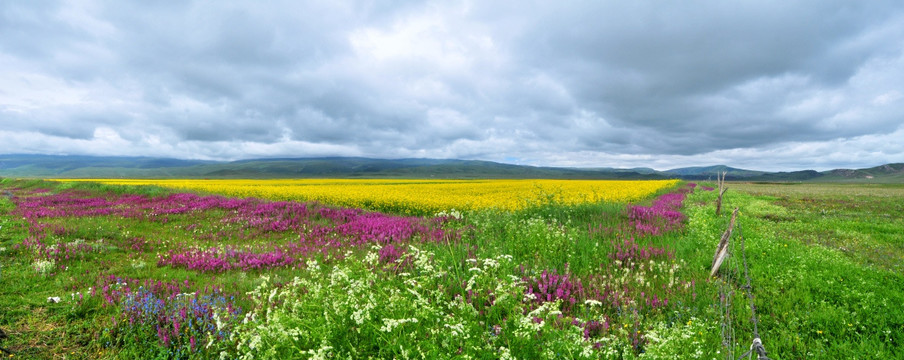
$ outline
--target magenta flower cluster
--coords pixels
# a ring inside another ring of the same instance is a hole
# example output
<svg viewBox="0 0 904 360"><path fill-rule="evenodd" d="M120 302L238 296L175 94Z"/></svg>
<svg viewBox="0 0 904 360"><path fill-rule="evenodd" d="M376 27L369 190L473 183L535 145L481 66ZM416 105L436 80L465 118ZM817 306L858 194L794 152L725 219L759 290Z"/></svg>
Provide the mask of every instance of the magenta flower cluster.
<svg viewBox="0 0 904 360"><path fill-rule="evenodd" d="M461 237L457 232L444 230L441 225L448 219L426 219L367 212L361 209L337 208L294 202L228 198L221 196L203 196L185 193L159 197L132 195L92 197L85 193L72 191L57 194L47 193L43 195L17 198L17 213L29 222L34 245L43 245L41 241L49 229L55 232L67 232L50 226L41 219L63 217L117 216L167 223L171 216L197 214L209 210L219 210L224 213L219 220L204 219L205 225L191 224L182 228L196 238L214 241L229 240L255 240L255 248L232 246L208 249L188 248L171 250L159 256L157 265L177 267L209 272L221 272L235 269L250 270L300 265L301 259L314 255L338 257L347 250L370 244L384 246L390 244L397 246L414 240L431 242L452 241ZM123 246L138 251L149 249L153 240L133 239ZM283 239L280 243L264 244L259 240L273 236ZM286 235L294 233L298 240L285 242Z"/></svg>
<svg viewBox="0 0 904 360"><path fill-rule="evenodd" d="M573 325L583 328L583 333L585 341L591 338L595 338L605 334L609 330L610 326L609 319L606 317L602 323L596 320L592 320L585 322L581 322L577 320L574 320Z"/></svg>
<svg viewBox="0 0 904 360"><path fill-rule="evenodd" d="M553 301L562 300L562 310L567 313L572 311L576 305L583 301L585 297L585 291L581 281L566 274L559 275L555 270L551 272L544 270L539 277L527 277L523 279L526 283L526 287L525 294L532 295L535 303L540 304Z"/></svg>
<svg viewBox="0 0 904 360"><path fill-rule="evenodd" d="M626 213L628 219L626 223L622 223L615 227L609 227L602 224L588 224L588 234L592 237L602 237L614 235L619 236L623 234L635 234L635 236L649 236L661 235L669 231L680 229L683 225L684 215L679 211L687 194L692 193L696 187L696 183L690 183L687 187L678 189L674 192L662 195L653 201L652 206L628 205Z"/></svg>
<svg viewBox="0 0 904 360"><path fill-rule="evenodd" d="M398 273L411 266L412 261L411 257L402 257L408 252L403 247L392 244L385 244L378 252L379 257L378 259L383 268L391 272ZM403 259L401 262L398 260Z"/></svg>
<svg viewBox="0 0 904 360"><path fill-rule="evenodd" d="M181 267L192 270L208 272L223 272L235 269L241 269L245 271L255 269L261 269L291 266L296 259L278 249L270 252L257 253L230 249L220 250L216 248L211 248L204 250L171 251L166 254L159 255L158 266Z"/></svg>
<svg viewBox="0 0 904 360"><path fill-rule="evenodd" d="M674 252L664 248L657 247L652 245L646 246L640 246L635 240L633 236L620 242L613 240L613 251L609 254L609 258L618 261L622 267L633 267L637 264L655 257L667 256L669 258L674 258Z"/></svg>
<svg viewBox="0 0 904 360"><path fill-rule="evenodd" d="M157 265L177 266L202 271L225 271L233 269L249 270L291 266L300 266L301 260L317 254L325 258L341 256L336 254L352 249L374 244L382 246L393 244L393 248L385 248L383 257L391 256L399 245L415 240L437 242L458 238L459 234L447 232L435 223L415 217L405 217L369 212L359 209L347 209L321 208L311 212L303 203L275 202L252 208L236 208L231 216L223 219L224 223L242 223L247 228L273 232L293 231L298 234L298 240L261 246L270 248L261 252L231 249L220 250L214 249L203 250L193 249L173 250L161 256Z"/></svg>
<svg viewBox="0 0 904 360"><path fill-rule="evenodd" d="M273 221L265 226L284 228L298 231L298 240L277 244L259 245L270 249L263 251L238 250L233 248L200 250L196 249L186 249L172 250L160 256L157 265L180 267L202 271L220 272L234 269L249 270L293 266L301 266L301 260L317 254L324 258L335 257L348 250L374 244L383 246L383 260L387 261L396 256L401 256L401 245L414 240L437 242L459 237L419 218L394 216L380 213L371 213L358 209L337 209L323 208L319 211L306 213L317 219L293 218ZM235 222L236 217L225 219L230 222ZM253 217L246 224L254 223Z"/></svg>
<svg viewBox="0 0 904 360"><path fill-rule="evenodd" d="M651 206L639 206L633 205L628 207L628 211L629 225L636 234L641 235L660 235L668 231L677 229L681 227L684 216L679 210L681 207L686 196L684 193L671 193L662 195L654 201Z"/></svg>
<svg viewBox="0 0 904 360"><path fill-rule="evenodd" d="M112 275L107 275L98 278L95 284L91 289L90 296L102 296L104 306L119 304L123 298L131 295L134 289L142 288L147 289L161 296L178 294L190 291L192 284L187 280L179 281L175 280L165 281L146 279L142 280ZM207 289L213 291L218 289Z"/></svg>
<svg viewBox="0 0 904 360"><path fill-rule="evenodd" d="M544 270L539 277L527 277L523 279L526 283L525 295L531 295L534 305L538 306L544 303L556 301L561 301L561 312L556 321L558 326L571 325L582 329L585 340L601 336L608 332L610 325L608 317L604 317L604 323L594 320L583 322L573 318L570 324L558 323L567 315L574 316L577 308L587 299L602 300L611 295L611 291L607 290L603 296L596 290L585 289L580 279L566 274L559 275L555 270L551 271ZM535 317L534 322L540 323L543 319Z"/></svg>
<svg viewBox="0 0 904 360"><path fill-rule="evenodd" d="M35 258L42 258L59 263L65 262L66 260L83 258L85 254L97 251L95 247L90 244L82 242L65 242L50 244L44 234L26 237L21 243L14 246L16 248L23 247L31 251L35 256Z"/></svg>

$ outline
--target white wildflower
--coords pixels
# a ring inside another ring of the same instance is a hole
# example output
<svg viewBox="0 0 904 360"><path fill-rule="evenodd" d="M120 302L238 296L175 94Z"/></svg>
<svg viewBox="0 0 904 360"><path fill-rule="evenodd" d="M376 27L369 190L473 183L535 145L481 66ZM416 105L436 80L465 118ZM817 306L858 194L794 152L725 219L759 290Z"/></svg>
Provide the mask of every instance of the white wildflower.
<svg viewBox="0 0 904 360"><path fill-rule="evenodd" d="M218 332L223 330L224 326L224 324L222 320L220 315L220 311L215 311L214 314L214 319L216 326Z"/></svg>
<svg viewBox="0 0 904 360"><path fill-rule="evenodd" d="M391 319L383 318L384 325L380 329L380 331L387 332L391 332L395 328L405 324L406 323L418 323L418 318L398 319Z"/></svg>
<svg viewBox="0 0 904 360"><path fill-rule="evenodd" d="M356 310L351 314L351 318L357 325L361 325L367 320L369 320L370 316L370 310L373 308L370 303L366 303L364 307Z"/></svg>
<svg viewBox="0 0 904 360"><path fill-rule="evenodd" d="M341 268L337 267L330 273L330 286L333 287L337 286L341 284L345 284L349 282L349 277L347 273Z"/></svg>
<svg viewBox="0 0 904 360"><path fill-rule="evenodd" d="M278 289L274 288L270 293L268 298L268 302L272 303L278 292Z"/></svg>
<svg viewBox="0 0 904 360"><path fill-rule="evenodd" d="M379 257L378 253L374 252L368 252L364 258L364 262L369 265L372 266L376 265L379 259Z"/></svg>
<svg viewBox="0 0 904 360"><path fill-rule="evenodd" d="M499 359L502 360L516 360L517 358L513 356L508 348L504 347L501 347L497 350L499 350Z"/></svg>
<svg viewBox="0 0 904 360"><path fill-rule="evenodd" d="M52 260L38 260L34 263L34 267L36 271L42 274L46 274L48 272L52 270L55 264Z"/></svg>
<svg viewBox="0 0 904 360"><path fill-rule="evenodd" d="M476 283L476 281L478 276L479 275L475 274L471 276L467 282L466 286L465 291L471 291Z"/></svg>
<svg viewBox="0 0 904 360"><path fill-rule="evenodd" d="M588 345L584 345L581 352L581 357L586 358L592 358L594 355L592 346Z"/></svg>
<svg viewBox="0 0 904 360"><path fill-rule="evenodd" d="M452 333L452 336L456 337L460 337L464 336L466 340L469 336L465 333L464 328L464 324L460 323L459 323L451 325L449 324L444 324L444 327L450 329Z"/></svg>
<svg viewBox="0 0 904 360"><path fill-rule="evenodd" d="M313 272L320 271L320 266L316 259L312 259L305 262L308 269L309 270Z"/></svg>

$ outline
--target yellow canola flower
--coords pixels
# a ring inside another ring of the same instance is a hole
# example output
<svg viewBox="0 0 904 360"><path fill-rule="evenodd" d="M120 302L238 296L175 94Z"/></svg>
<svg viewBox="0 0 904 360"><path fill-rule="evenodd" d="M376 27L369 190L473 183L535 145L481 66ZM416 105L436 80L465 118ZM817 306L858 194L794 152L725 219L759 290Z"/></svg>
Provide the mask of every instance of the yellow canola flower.
<svg viewBox="0 0 904 360"><path fill-rule="evenodd" d="M332 205L385 210L413 214L429 214L453 209L460 210L474 210L495 209L513 211L546 204L576 205L590 203L624 203L640 200L662 189L674 186L679 180L622 181L618 180L446 180L424 179L318 179L216 180L182 179L148 180L138 179L56 179L56 181L89 181L112 185L153 185L172 188L206 192L238 197L251 197L276 200L313 201Z"/></svg>

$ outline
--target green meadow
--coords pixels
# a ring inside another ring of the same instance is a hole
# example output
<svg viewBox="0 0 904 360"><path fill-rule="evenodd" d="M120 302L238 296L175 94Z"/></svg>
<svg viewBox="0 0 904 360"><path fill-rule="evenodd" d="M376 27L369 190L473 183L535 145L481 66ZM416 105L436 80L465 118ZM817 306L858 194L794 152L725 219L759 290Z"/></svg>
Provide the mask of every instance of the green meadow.
<svg viewBox="0 0 904 360"><path fill-rule="evenodd" d="M2 179L0 183L0 320L2 357L20 359L284 359L288 358L623 359L736 359L749 349L755 335L749 298L753 299L760 338L771 359L825 359L896 358L904 352L904 185L728 183L721 216L715 214L716 191L706 191L713 183L682 183L637 203L565 206L550 202L520 211L453 212L418 218L317 204L290 204L177 192L158 187L124 187ZM729 257L714 278L709 276L716 245L734 208L740 209ZM752 287L746 288L744 259Z"/></svg>

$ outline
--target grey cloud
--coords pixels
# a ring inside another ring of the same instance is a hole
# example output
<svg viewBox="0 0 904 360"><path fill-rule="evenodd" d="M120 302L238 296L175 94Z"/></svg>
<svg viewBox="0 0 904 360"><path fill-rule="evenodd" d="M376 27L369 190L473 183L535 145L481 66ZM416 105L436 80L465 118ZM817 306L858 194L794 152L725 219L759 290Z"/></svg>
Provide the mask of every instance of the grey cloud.
<svg viewBox="0 0 904 360"><path fill-rule="evenodd" d="M579 9L558 7L547 9L558 22L550 26L537 26L524 37L522 50L531 65L551 69L567 81L579 103L604 114L615 125L656 127L662 147L648 148L652 151L690 153L694 151L687 147L689 130L710 137L729 135L723 147L741 147L787 140L791 137L815 133L816 138L831 138L837 134L819 133L818 124L780 129L785 120L773 113L783 103L781 90L765 98L741 99L731 95L732 89L747 82L798 73L808 79L810 88L843 86L873 53L888 52L888 43L849 45L873 26L894 21L901 11L886 12L890 4L862 3L827 4L823 3L764 6L760 3L729 3L710 6L692 6L635 1L630 6L600 4ZM741 103L731 107L713 107L696 99L720 95ZM755 127L747 126L750 122L762 123L768 131L758 132ZM704 146L695 151L704 152L715 148ZM717 129L739 129L735 134ZM703 124L711 124L711 130L699 128ZM900 51L900 44L892 44L893 49ZM825 121L814 116L812 122Z"/></svg>
<svg viewBox="0 0 904 360"><path fill-rule="evenodd" d="M0 98L0 113L6 135L35 133L57 152L84 151L204 158L240 158L245 156L358 155L377 157L453 157L495 160L520 159L539 165L646 166L717 159L755 164L755 156L783 156L776 149L794 149L796 158L774 161L801 164L823 160L813 149L856 149L857 157L834 156L836 163L874 158L904 160L900 147L875 145L872 151L862 139L889 142L888 134L899 132L904 104L904 6L892 1L867 2L821 1L786 3L761 1L670 3L639 1L627 3L420 2L300 2L243 3L193 1L187 2L3 3L0 12ZM96 138L96 129L111 129L118 137Z"/></svg>

